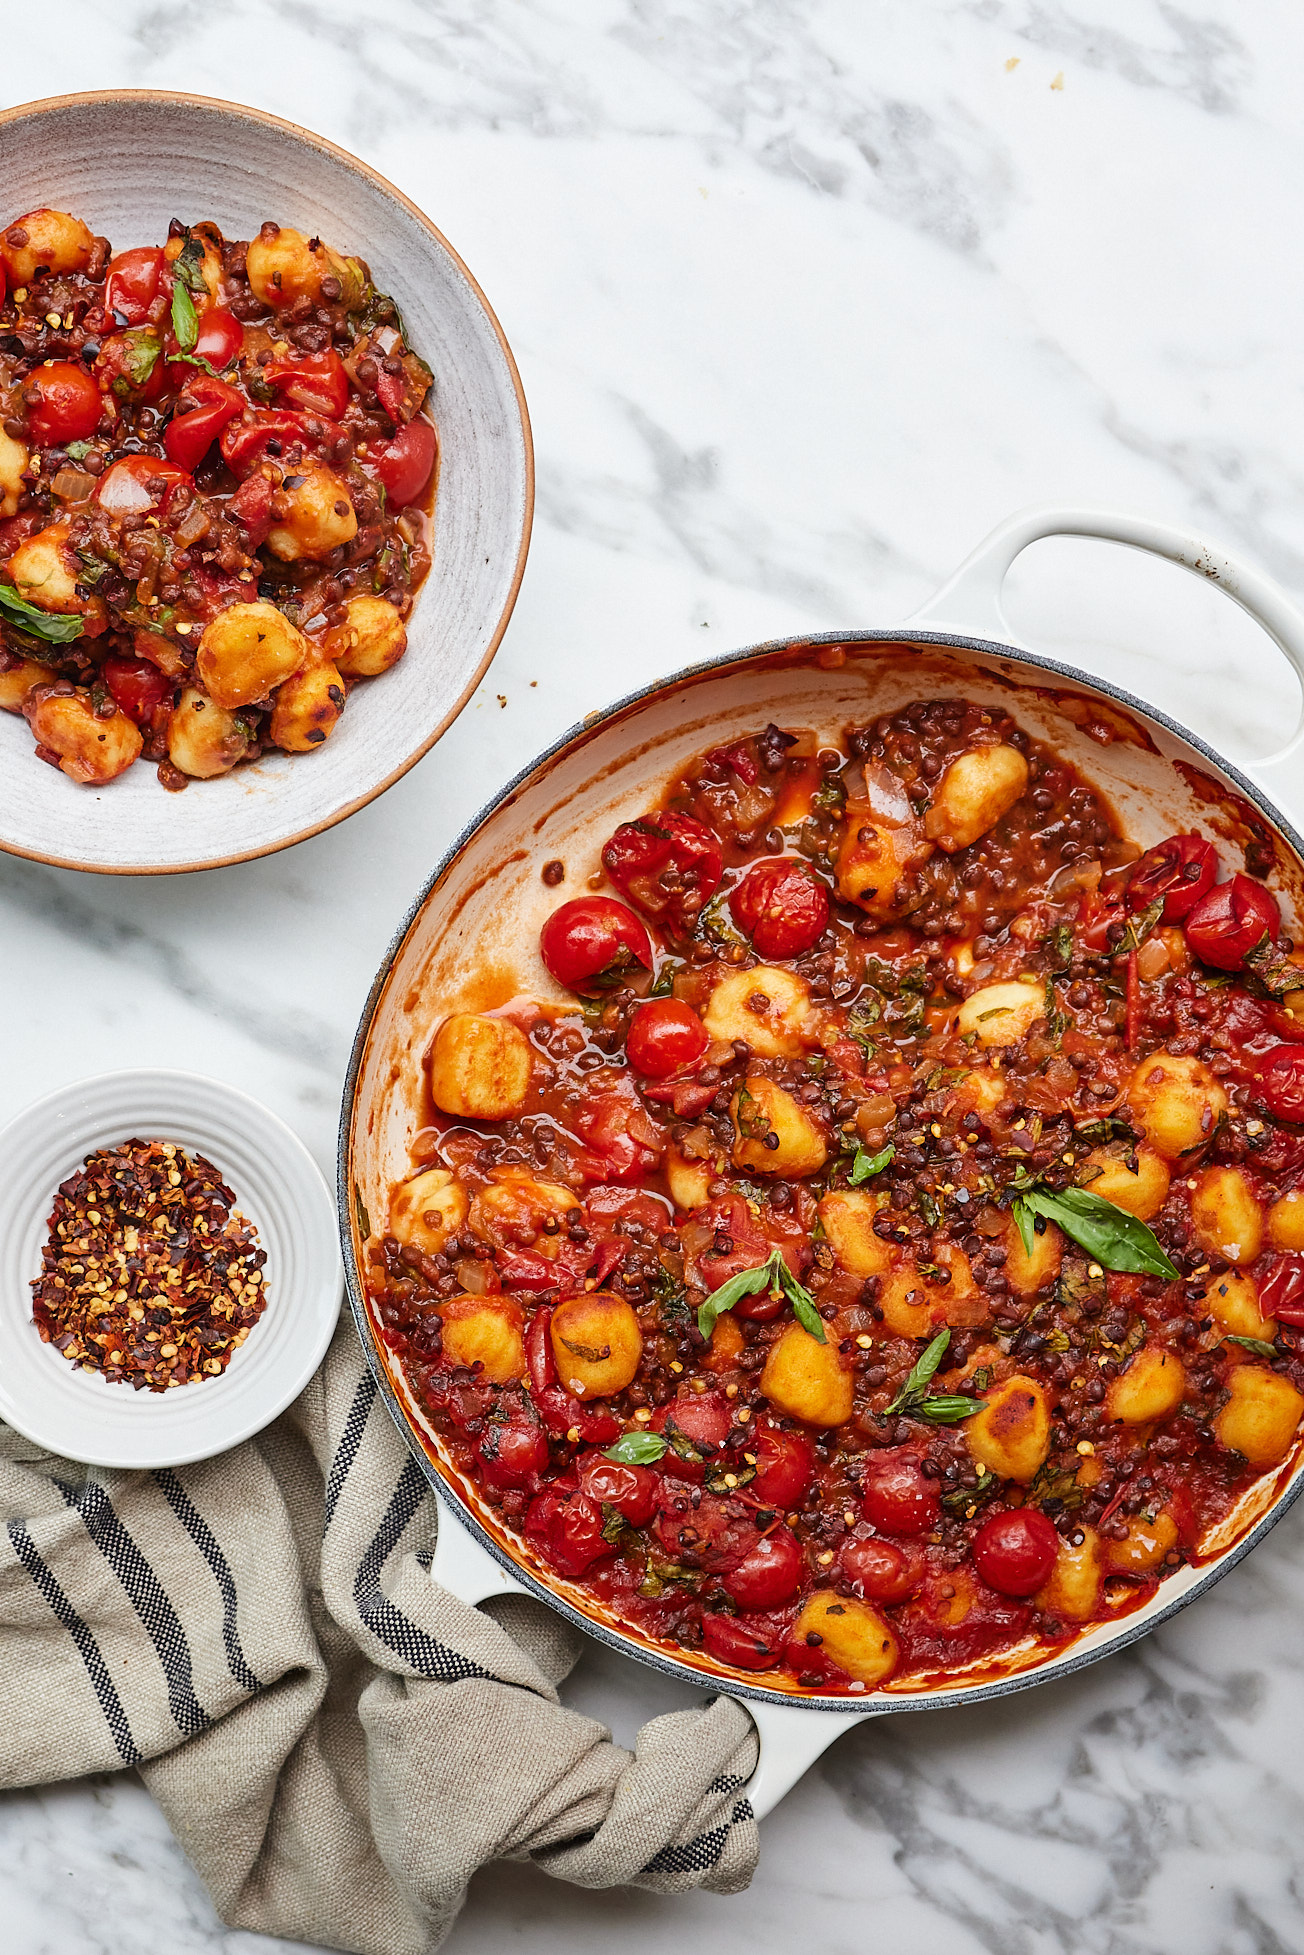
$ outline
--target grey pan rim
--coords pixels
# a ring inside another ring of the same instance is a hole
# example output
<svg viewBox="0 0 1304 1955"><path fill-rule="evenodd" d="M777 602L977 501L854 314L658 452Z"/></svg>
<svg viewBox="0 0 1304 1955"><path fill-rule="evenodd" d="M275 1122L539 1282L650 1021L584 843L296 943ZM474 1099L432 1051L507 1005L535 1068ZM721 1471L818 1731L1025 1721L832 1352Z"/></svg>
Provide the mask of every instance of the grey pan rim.
<svg viewBox="0 0 1304 1955"><path fill-rule="evenodd" d="M353 1253L349 1150L354 1102L375 1011L397 956L427 902L470 839L516 792L569 751L593 736L605 721L683 683L783 653L836 645L902 643L976 652L1066 680L1147 717L1214 764L1253 802L1304 860L1304 838L1249 777L1192 730L1129 691L1055 659L996 641L936 630L913 630L908 624L894 629L859 629L787 636L699 661L620 698L570 728L514 776L471 818L442 856L395 932L365 1002L344 1081L337 1154L337 1200L346 1293L369 1369L384 1402L436 1495L508 1575L581 1631L614 1650L679 1681L768 1705L867 1717L978 1704L1071 1676L1133 1645L1206 1594L1258 1546L1304 1491L1304 1473L1299 1473L1241 1540L1214 1560L1188 1588L1141 1622L1125 1620L1106 1642L983 1684L921 1691L910 1696L858 1698L817 1693L799 1695L765 1688L726 1671L704 1670L642 1645L633 1637L585 1613L497 1542L419 1443L378 1353Z"/></svg>
<svg viewBox="0 0 1304 1955"><path fill-rule="evenodd" d="M16 104L0 111L0 137L12 123L69 107L140 103L166 104L219 113L261 123L317 150L369 181L410 213L462 273L500 346L507 365L518 409L524 454L524 506L520 540L511 583L486 650L476 670L430 735L374 788L347 801L328 816L283 839L228 855L179 864L91 864L0 841L0 852L46 866L97 875L143 877L190 874L232 866L274 855L335 827L387 792L430 752L464 710L492 664L510 622L522 584L531 540L535 498L535 464L532 429L523 385L513 351L495 311L468 265L426 213L379 171L349 151L304 126L246 104L185 91L139 89L79 91Z"/></svg>

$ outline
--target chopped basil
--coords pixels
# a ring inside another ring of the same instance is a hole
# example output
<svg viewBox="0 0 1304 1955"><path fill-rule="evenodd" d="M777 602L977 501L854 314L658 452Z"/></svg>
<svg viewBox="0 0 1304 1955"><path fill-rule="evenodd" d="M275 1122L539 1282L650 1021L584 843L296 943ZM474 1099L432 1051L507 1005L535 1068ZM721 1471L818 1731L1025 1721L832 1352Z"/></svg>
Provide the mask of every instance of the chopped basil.
<svg viewBox="0 0 1304 1955"><path fill-rule="evenodd" d="M69 643L82 636L83 622L80 617L45 612L23 599L11 585L0 584L0 618L20 628L31 636L49 643Z"/></svg>
<svg viewBox="0 0 1304 1955"><path fill-rule="evenodd" d="M826 1343L824 1327L813 1298L790 1272L780 1251L775 1250L764 1264L739 1272L705 1299L698 1311L698 1329L703 1338L709 1339L720 1315L731 1309L745 1297L767 1290L780 1292L791 1302L796 1319L817 1342Z"/></svg>
<svg viewBox="0 0 1304 1955"><path fill-rule="evenodd" d="M1254 1337L1236 1334L1228 1334L1223 1341L1237 1344L1268 1360L1274 1360L1281 1355L1274 1344Z"/></svg>
<svg viewBox="0 0 1304 1955"><path fill-rule="evenodd" d="M942 1394L929 1397L929 1387L950 1342L951 1332L949 1328L938 1333L929 1344L886 1409L887 1413L913 1417L941 1424L957 1423L982 1409L984 1401L960 1395Z"/></svg>
<svg viewBox="0 0 1304 1955"><path fill-rule="evenodd" d="M1071 1187L1057 1194L1038 1186L1029 1186L1017 1195L1012 1208L1027 1253L1032 1253L1033 1219L1037 1214L1057 1223L1067 1235L1106 1269L1119 1272L1151 1274L1177 1281L1180 1275L1148 1226L1122 1208L1082 1187Z"/></svg>
<svg viewBox="0 0 1304 1955"><path fill-rule="evenodd" d="M635 1429L626 1432L610 1446L604 1449L604 1456L616 1463L635 1465L650 1465L661 1459L667 1449L667 1441L662 1434Z"/></svg>
<svg viewBox="0 0 1304 1955"><path fill-rule="evenodd" d="M855 1147L855 1155L848 1178L848 1186L856 1187L883 1171L894 1158L895 1148L893 1143L889 1143L872 1157L858 1141Z"/></svg>
<svg viewBox="0 0 1304 1955"><path fill-rule="evenodd" d="M1161 920L1166 898L1161 894L1144 910L1130 919L1116 949L1115 955L1128 953L1139 948L1148 938Z"/></svg>
<svg viewBox="0 0 1304 1955"><path fill-rule="evenodd" d="M182 353L191 353L198 340L198 314L189 290L181 278L177 278L173 287L171 306L172 328Z"/></svg>

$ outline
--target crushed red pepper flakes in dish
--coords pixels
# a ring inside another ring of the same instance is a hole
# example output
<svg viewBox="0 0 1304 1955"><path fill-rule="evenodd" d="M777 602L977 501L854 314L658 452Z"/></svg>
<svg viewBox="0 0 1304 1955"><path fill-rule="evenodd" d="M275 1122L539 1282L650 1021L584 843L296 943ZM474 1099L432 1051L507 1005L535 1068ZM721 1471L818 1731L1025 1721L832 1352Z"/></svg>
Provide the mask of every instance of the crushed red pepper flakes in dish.
<svg viewBox="0 0 1304 1955"><path fill-rule="evenodd" d="M117 1147L97 1150L57 1190L40 1276L33 1280L33 1319L41 1337L76 1366L116 1381L159 1392L221 1374L266 1307L265 1256L252 1224L235 1208L235 1196L212 1163L171 1143L133 1139Z"/></svg>

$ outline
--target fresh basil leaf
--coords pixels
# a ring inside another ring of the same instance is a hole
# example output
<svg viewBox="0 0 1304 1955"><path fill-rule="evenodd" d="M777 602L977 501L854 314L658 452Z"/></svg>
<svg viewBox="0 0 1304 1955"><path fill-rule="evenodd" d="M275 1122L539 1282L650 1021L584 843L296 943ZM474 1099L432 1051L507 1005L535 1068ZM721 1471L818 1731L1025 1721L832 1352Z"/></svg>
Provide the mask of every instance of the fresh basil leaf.
<svg viewBox="0 0 1304 1955"><path fill-rule="evenodd" d="M132 331L123 334L122 374L132 390L144 388L152 375L162 350L159 340L148 332Z"/></svg>
<svg viewBox="0 0 1304 1955"><path fill-rule="evenodd" d="M1228 1334L1222 1341L1236 1343L1266 1359L1273 1360L1281 1355L1274 1344L1262 1339L1236 1334Z"/></svg>
<svg viewBox="0 0 1304 1955"><path fill-rule="evenodd" d="M972 1416L983 1409L984 1401L966 1396L940 1394L923 1398L913 1410L913 1415L937 1424L953 1424Z"/></svg>
<svg viewBox="0 0 1304 1955"><path fill-rule="evenodd" d="M1117 1272L1151 1274L1170 1280L1180 1280L1180 1275L1147 1225L1120 1207L1084 1188L1069 1188L1057 1194L1036 1186L1019 1197L1028 1208L1054 1222L1104 1268Z"/></svg>
<svg viewBox="0 0 1304 1955"><path fill-rule="evenodd" d="M604 1456L616 1463L635 1465L650 1465L661 1459L667 1449L667 1441L662 1434L633 1429L626 1432L610 1446L604 1449Z"/></svg>
<svg viewBox="0 0 1304 1955"><path fill-rule="evenodd" d="M888 1414L904 1410L907 1402L922 1398L939 1366L943 1355L950 1342L951 1333L948 1327L937 1334L918 1359L887 1409Z"/></svg>
<svg viewBox="0 0 1304 1955"><path fill-rule="evenodd" d="M179 353L171 357L174 362L194 365L201 370L214 377L219 377L217 369L204 357L189 353Z"/></svg>
<svg viewBox="0 0 1304 1955"><path fill-rule="evenodd" d="M823 1343L827 1341L822 1321L812 1301L805 1294L792 1298L795 1318L805 1331L818 1342Z"/></svg>
<svg viewBox="0 0 1304 1955"><path fill-rule="evenodd" d="M202 241L187 229L182 248L172 266L174 279L195 293L207 293L207 286L203 274L204 252Z"/></svg>
<svg viewBox="0 0 1304 1955"><path fill-rule="evenodd" d="M1029 1257L1033 1256L1035 1245L1034 1215L1023 1196L1017 1197L1012 1205L1012 1211L1025 1253Z"/></svg>
<svg viewBox="0 0 1304 1955"><path fill-rule="evenodd" d="M858 1141L855 1148L855 1155L848 1178L848 1186L856 1187L883 1171L895 1157L894 1143L888 1143L883 1149L871 1156Z"/></svg>
<svg viewBox="0 0 1304 1955"><path fill-rule="evenodd" d="M198 337L198 314L189 290L183 279L177 278L174 282L171 305L172 326L179 347L184 354L192 352Z"/></svg>
<svg viewBox="0 0 1304 1955"><path fill-rule="evenodd" d="M1162 918L1166 898L1161 894L1144 910L1130 919L1114 954L1118 955L1132 952L1140 947L1152 933Z"/></svg>
<svg viewBox="0 0 1304 1955"><path fill-rule="evenodd" d="M22 598L11 585L0 584L0 617L25 631L31 636L49 643L69 643L82 636L83 622L80 617L45 612Z"/></svg>
<svg viewBox="0 0 1304 1955"><path fill-rule="evenodd" d="M728 1280L705 1299L698 1309L698 1329L703 1338L709 1339L719 1316L730 1310L743 1298L767 1289L780 1287L775 1267L782 1264L782 1258L776 1250L763 1265L743 1270Z"/></svg>

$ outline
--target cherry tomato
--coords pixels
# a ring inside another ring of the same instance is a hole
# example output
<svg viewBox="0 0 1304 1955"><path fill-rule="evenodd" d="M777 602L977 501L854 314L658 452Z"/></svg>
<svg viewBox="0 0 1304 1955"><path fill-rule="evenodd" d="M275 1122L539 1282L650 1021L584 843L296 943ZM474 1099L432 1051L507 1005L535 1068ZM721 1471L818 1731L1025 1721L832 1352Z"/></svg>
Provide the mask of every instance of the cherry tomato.
<svg viewBox="0 0 1304 1955"><path fill-rule="evenodd" d="M751 938L755 951L764 959L796 958L813 947L828 926L830 907L828 892L805 867L792 858L774 858L755 863L728 897L734 922Z"/></svg>
<svg viewBox="0 0 1304 1955"><path fill-rule="evenodd" d="M262 371L267 382L292 406L337 420L344 414L349 398L349 379L342 360L334 349L271 362Z"/></svg>
<svg viewBox="0 0 1304 1955"><path fill-rule="evenodd" d="M406 507L418 501L429 484L436 462L438 447L435 429L429 421L418 417L409 422L387 443L372 446L364 462L385 488L390 505L395 508Z"/></svg>
<svg viewBox="0 0 1304 1955"><path fill-rule="evenodd" d="M665 1147L661 1133L626 1082L618 1090L599 1092L581 1102L574 1117L576 1129L592 1150L577 1157L576 1163L588 1181L629 1183L636 1181L658 1165Z"/></svg>
<svg viewBox="0 0 1304 1955"><path fill-rule="evenodd" d="M580 1484L589 1497L602 1505L616 1508L633 1526L642 1527L650 1521L656 1509L659 1486L659 1476L646 1467L609 1460L600 1450L584 1454L577 1464Z"/></svg>
<svg viewBox="0 0 1304 1955"><path fill-rule="evenodd" d="M631 1065L641 1074L655 1078L666 1078L695 1064L707 1050L710 1040L701 1019L690 1007L674 999L654 999L640 1005L634 1013L627 1037L627 1054Z"/></svg>
<svg viewBox="0 0 1304 1955"><path fill-rule="evenodd" d="M1304 1255L1286 1254L1277 1257L1258 1286L1258 1299L1263 1314L1295 1327L1304 1327Z"/></svg>
<svg viewBox="0 0 1304 1955"><path fill-rule="evenodd" d="M1222 970L1241 969L1247 954L1266 936L1275 944L1279 936L1280 917L1276 901L1263 886L1238 873L1228 881L1211 889L1194 907L1185 920L1185 936L1192 952L1206 964Z"/></svg>
<svg viewBox="0 0 1304 1955"><path fill-rule="evenodd" d="M192 364L194 359L203 359L219 372L230 365L242 351L244 335L241 324L227 308L213 306L201 316L195 345L189 351L191 359L180 359L178 343L170 335L167 344L168 363L167 378L171 386L184 386L188 377L204 370Z"/></svg>
<svg viewBox="0 0 1304 1955"><path fill-rule="evenodd" d="M683 1393L655 1412L648 1429L663 1434L671 1441L660 1463L663 1471L683 1480L699 1483L704 1479L706 1465L722 1450L732 1425L732 1415L727 1401L719 1392L709 1391L701 1394ZM683 1450L676 1450L675 1438ZM685 1457L696 1452L697 1458ZM673 1438L667 1427L673 1428Z"/></svg>
<svg viewBox="0 0 1304 1955"><path fill-rule="evenodd" d="M1258 1077L1259 1088L1270 1111L1276 1118L1298 1124L1304 1124L1304 1044L1283 1044L1272 1049L1260 1062Z"/></svg>
<svg viewBox="0 0 1304 1955"><path fill-rule="evenodd" d="M1036 1508L999 1510L983 1522L973 1541L972 1556L979 1575L992 1588L1003 1594L1018 1597L1029 1596L1045 1584L1054 1566L1060 1541L1052 1522Z"/></svg>
<svg viewBox="0 0 1304 1955"><path fill-rule="evenodd" d="M148 661L110 656L105 658L102 668L104 683L120 709L139 726L148 725L158 708L171 701L175 684L155 665Z"/></svg>
<svg viewBox="0 0 1304 1955"><path fill-rule="evenodd" d="M103 302L106 311L114 315L117 324L128 328L146 324L152 306L158 295L164 260L162 249L140 246L114 255L107 268Z"/></svg>
<svg viewBox="0 0 1304 1955"><path fill-rule="evenodd" d="M1218 866L1216 851L1208 841L1193 833L1182 833L1171 837L1147 851L1141 857L1126 892L1127 907L1136 914L1144 910L1163 897L1162 921L1171 922L1183 920L1213 886Z"/></svg>
<svg viewBox="0 0 1304 1955"><path fill-rule="evenodd" d="M131 329L106 337L95 360L95 379L102 394L112 393L117 400L134 405L150 404L158 400L164 391L165 375L161 344L155 332L148 329Z"/></svg>
<svg viewBox="0 0 1304 1955"><path fill-rule="evenodd" d="M218 440L223 458L236 476L243 481L267 458L279 459L296 443L306 452L319 453L324 440L338 430L317 420L315 433L310 429L308 417L293 411L247 410L244 418L228 425Z"/></svg>
<svg viewBox="0 0 1304 1955"><path fill-rule="evenodd" d="M246 548L252 553L264 542L273 524L272 501L277 491L277 484L261 471L246 478L228 502L226 512L243 529Z"/></svg>
<svg viewBox="0 0 1304 1955"><path fill-rule="evenodd" d="M717 836L695 817L662 810L618 828L603 850L602 861L608 875L638 908L676 934L686 934L719 885L723 871L723 852Z"/></svg>
<svg viewBox="0 0 1304 1955"><path fill-rule="evenodd" d="M702 1640L705 1650L718 1661L739 1669L760 1670L772 1667L779 1662L783 1652L782 1636L765 1627L755 1627L732 1616L707 1612L701 1619Z"/></svg>
<svg viewBox="0 0 1304 1955"><path fill-rule="evenodd" d="M748 1490L767 1505L785 1512L797 1507L811 1483L814 1471L814 1456L811 1444L803 1435L766 1425L757 1430L751 1448L756 1457L756 1472Z"/></svg>
<svg viewBox="0 0 1304 1955"><path fill-rule="evenodd" d="M923 1473L918 1457L898 1447L868 1455L863 1484L863 1510L866 1518L882 1533L907 1536L917 1535L933 1528L941 1515L938 1489Z"/></svg>
<svg viewBox="0 0 1304 1955"><path fill-rule="evenodd" d="M843 1548L840 1559L842 1569L847 1579L857 1586L865 1598L891 1604L906 1600L919 1585L923 1572L921 1551L878 1538L853 1541Z"/></svg>
<svg viewBox="0 0 1304 1955"><path fill-rule="evenodd" d="M502 1490L532 1486L549 1462L548 1440L538 1425L522 1423L489 1424L478 1441L475 1450L481 1476L488 1485Z"/></svg>
<svg viewBox="0 0 1304 1955"><path fill-rule="evenodd" d="M604 896L590 896L565 903L547 919L540 934L540 952L546 968L557 981L582 994L614 987L633 967L652 968L651 942L643 925L625 905Z"/></svg>
<svg viewBox="0 0 1304 1955"><path fill-rule="evenodd" d="M193 471L224 427L242 412L246 403L236 388L221 380L192 370L193 377L188 380L165 434L164 444L169 457L183 468Z"/></svg>
<svg viewBox="0 0 1304 1955"><path fill-rule="evenodd" d="M691 1260L691 1274L710 1293L732 1277L764 1263L775 1246L756 1220L741 1194L716 1198L694 1214L693 1220L710 1228L714 1236ZM770 1292L764 1291L739 1300L734 1312L764 1322L778 1315L784 1307L783 1299L772 1306Z"/></svg>
<svg viewBox="0 0 1304 1955"><path fill-rule="evenodd" d="M748 1609L775 1608L788 1601L800 1587L804 1570L803 1556L796 1538L787 1527L780 1526L763 1536L741 1562L723 1576L723 1586L739 1606Z"/></svg>
<svg viewBox="0 0 1304 1955"><path fill-rule="evenodd" d="M89 437L98 425L104 406L100 391L91 375L80 365L64 361L40 366L30 375L23 389L27 410L27 424L32 440L42 446L60 445Z"/></svg>
<svg viewBox="0 0 1304 1955"><path fill-rule="evenodd" d="M147 455L129 455L119 459L98 479L95 500L112 515L140 514L166 507L177 485L191 485L188 473L171 462Z"/></svg>
<svg viewBox="0 0 1304 1955"><path fill-rule="evenodd" d="M612 1551L612 1545L603 1538L604 1519L600 1505L586 1494L578 1491L567 1493L548 1488L535 1496L526 1514L525 1530L548 1560L564 1575L580 1577L593 1562Z"/></svg>

